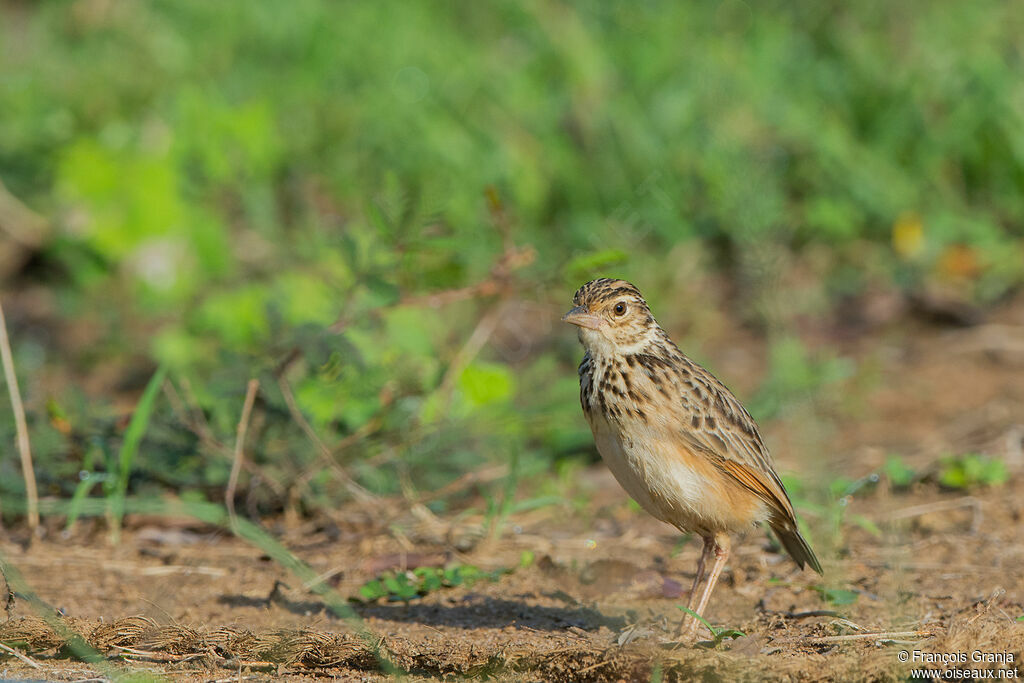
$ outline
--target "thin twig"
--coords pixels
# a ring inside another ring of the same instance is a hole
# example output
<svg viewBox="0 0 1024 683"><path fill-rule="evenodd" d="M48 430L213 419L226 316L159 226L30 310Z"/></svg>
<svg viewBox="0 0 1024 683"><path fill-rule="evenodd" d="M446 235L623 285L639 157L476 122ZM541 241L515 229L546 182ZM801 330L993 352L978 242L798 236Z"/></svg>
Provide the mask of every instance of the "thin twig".
<svg viewBox="0 0 1024 683"><path fill-rule="evenodd" d="M172 662L187 662L206 657L208 653L199 653L177 654L144 650L123 646L114 645L114 647L122 652L123 656L133 658L143 658L150 661L165 663Z"/></svg>
<svg viewBox="0 0 1024 683"><path fill-rule="evenodd" d="M613 660L602 660L597 662L582 669L576 670L576 675L586 673L606 665L610 664Z"/></svg>
<svg viewBox="0 0 1024 683"><path fill-rule="evenodd" d="M474 284L463 287L432 292L426 294L405 296L393 304L376 309L376 313L400 307L424 307L436 308L452 303L478 297L491 296L509 291L512 273L532 263L536 257L536 250L530 245L518 247L508 242L502 235L506 245L505 249L493 266L488 277ZM348 317L350 313L346 311L328 328L337 334L351 323ZM285 358L284 365L291 364L298 352L296 348Z"/></svg>
<svg viewBox="0 0 1024 683"><path fill-rule="evenodd" d="M198 409L194 409L186 404L171 381L167 379L164 384L164 392L177 418L206 446L229 458L233 454L230 448L215 438Z"/></svg>
<svg viewBox="0 0 1024 683"><path fill-rule="evenodd" d="M205 420L197 421L195 415L202 412L197 408L193 410L187 407L171 381L167 380L164 384L164 391L167 398L177 419L200 440L200 443L224 457L233 457L233 450L214 437ZM276 495L282 497L286 494L283 486L271 477L261 467L245 459L242 466L245 470L265 484Z"/></svg>
<svg viewBox="0 0 1024 683"><path fill-rule="evenodd" d="M923 638L933 635L926 631L895 631L889 632L863 633L833 636L811 637L795 637L774 639L771 644L781 644L804 643L820 644L864 640L891 640L897 638L906 638L910 637Z"/></svg>
<svg viewBox="0 0 1024 683"><path fill-rule="evenodd" d="M2 306L0 304L0 354L9 390L16 426L18 446L26 489L28 522L30 530L35 531L39 524L38 494L31 453L27 424L18 384Z"/></svg>
<svg viewBox="0 0 1024 683"><path fill-rule="evenodd" d="M249 381L240 419L237 428L232 467L225 493L225 503L227 508L232 529L236 524L236 519L234 503L235 492L244 456L244 444L251 413L259 385L259 380L254 378Z"/></svg>
<svg viewBox="0 0 1024 683"><path fill-rule="evenodd" d="M7 644L0 643L0 649L12 655L20 660L36 669L41 669L42 667L36 662L17 650L6 645Z"/></svg>
<svg viewBox="0 0 1024 683"><path fill-rule="evenodd" d="M318 449L321 460L331 468L336 473L353 496L363 502L376 501L377 497L356 482L334 459L330 450L319 437L299 408L295 399L289 383L283 374L277 377L278 384L290 413L293 419Z"/></svg>
<svg viewBox="0 0 1024 683"><path fill-rule="evenodd" d="M494 332L498 324L503 306L499 303L488 311L480 320L476 327L466 342L454 356L438 388L438 392L442 398L442 405L447 406L450 402L452 391L456 382L465 368L472 362Z"/></svg>
<svg viewBox="0 0 1024 683"><path fill-rule="evenodd" d="M424 504L440 498L444 498L476 484L488 483L508 475L508 465L496 465L491 467L476 470L466 473L439 489L419 495L410 502Z"/></svg>
<svg viewBox="0 0 1024 683"><path fill-rule="evenodd" d="M964 496L956 499L939 501L912 506L889 512L885 516L887 520L907 519L937 512L943 512L969 506L973 511L971 533L976 533L980 527L982 512L981 500L973 496Z"/></svg>
<svg viewBox="0 0 1024 683"><path fill-rule="evenodd" d="M333 448L333 455L337 456L353 444L361 441L375 432L383 425L383 410L371 418L365 423L339 441ZM390 403L383 407L387 408Z"/></svg>

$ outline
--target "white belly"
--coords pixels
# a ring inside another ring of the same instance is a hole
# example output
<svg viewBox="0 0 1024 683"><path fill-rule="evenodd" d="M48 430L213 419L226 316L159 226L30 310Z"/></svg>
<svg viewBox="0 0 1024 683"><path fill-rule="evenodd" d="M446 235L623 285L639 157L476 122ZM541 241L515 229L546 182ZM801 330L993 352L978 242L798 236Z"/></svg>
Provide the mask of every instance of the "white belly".
<svg viewBox="0 0 1024 683"><path fill-rule="evenodd" d="M618 482L635 501L651 515L682 530L696 532L714 525L712 521L716 516L708 504L706 483L692 470L679 460L658 452L658 439L652 433L649 438L621 439L618 429L598 417L591 425L598 451Z"/></svg>

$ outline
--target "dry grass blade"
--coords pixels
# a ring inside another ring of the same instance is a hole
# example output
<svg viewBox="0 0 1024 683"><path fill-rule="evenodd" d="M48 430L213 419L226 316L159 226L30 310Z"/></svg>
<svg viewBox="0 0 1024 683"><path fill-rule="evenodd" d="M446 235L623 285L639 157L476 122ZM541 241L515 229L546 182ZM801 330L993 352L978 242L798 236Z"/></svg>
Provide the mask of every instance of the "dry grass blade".
<svg viewBox="0 0 1024 683"><path fill-rule="evenodd" d="M16 426L18 447L26 489L28 522L30 529L34 531L39 526L38 494L31 453L27 424L18 384L2 306L0 304L0 354L9 391Z"/></svg>
<svg viewBox="0 0 1024 683"><path fill-rule="evenodd" d="M41 669L42 667L32 659L3 643L0 643L0 649L36 669Z"/></svg>
<svg viewBox="0 0 1024 683"><path fill-rule="evenodd" d="M123 657L162 663L180 664L202 660L226 667L240 666L266 668L282 665L306 669L345 665L364 670L378 670L380 665L373 651L358 636L307 630L279 630L257 633L241 629L225 628L210 631L177 625L160 626L146 617L136 616L98 624L91 630L76 622L91 647L103 652L116 653ZM20 642L29 653L51 651L64 645L62 639L45 620L33 617L23 617L0 625L0 641ZM11 650L12 655L28 659L23 653Z"/></svg>
<svg viewBox="0 0 1024 683"><path fill-rule="evenodd" d="M259 380L252 379L248 382L246 394L240 419L238 425L234 450L232 467L225 493L225 504L227 508L231 525L235 526L236 520L234 504L234 497L241 468L244 458L244 444L252 409L259 386Z"/></svg>
<svg viewBox="0 0 1024 683"><path fill-rule="evenodd" d="M493 334L500 319L502 304L500 303L493 307L483 316L466 342L454 356L439 386L438 391L442 398L443 405L447 407L450 403L452 394L455 384L462 372L475 358Z"/></svg>
<svg viewBox="0 0 1024 683"><path fill-rule="evenodd" d="M909 638L915 638L919 639L929 637L934 634L928 631L916 630L918 631L902 631L882 632L862 633L843 635L812 637L803 637L781 638L773 640L771 644L815 644L838 643L853 641L874 640L882 641Z"/></svg>
<svg viewBox="0 0 1024 683"><path fill-rule="evenodd" d="M233 450L215 438L201 410L194 406L194 398L189 391L185 390L186 383L183 379L183 388L184 398L169 379L164 382L164 392L173 412L182 425L198 438L202 444L220 456L233 458ZM264 470L252 462L243 458L242 467L254 477L258 477L260 482L265 485L278 497L285 497L285 488Z"/></svg>
<svg viewBox="0 0 1024 683"><path fill-rule="evenodd" d="M973 512L971 527L971 533L976 533L980 527L982 516L981 500L973 496L965 496L957 499L939 501L912 506L888 513L886 517L889 521L911 518L939 512L944 512L965 507L971 508Z"/></svg>

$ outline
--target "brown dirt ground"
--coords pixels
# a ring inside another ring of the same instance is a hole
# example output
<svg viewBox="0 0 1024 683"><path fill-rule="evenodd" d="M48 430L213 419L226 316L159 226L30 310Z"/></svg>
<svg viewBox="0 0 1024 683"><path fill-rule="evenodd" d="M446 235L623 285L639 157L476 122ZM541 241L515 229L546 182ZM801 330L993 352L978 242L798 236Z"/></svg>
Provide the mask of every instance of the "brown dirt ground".
<svg viewBox="0 0 1024 683"><path fill-rule="evenodd" d="M958 329L924 327L881 333L860 349L855 341L844 350L873 371L851 381L827 427L801 427L821 413L795 411L766 426L775 453L811 451L827 443L831 457L804 459L822 486L839 473L854 480L878 469L888 452L902 453L911 465L926 470L942 453L980 451L1006 460L1012 479L1001 487L949 492L926 480L901 493L882 484L852 496L839 529L829 534L829 511L804 507L827 577L800 572L756 531L741 539L708 611L711 623L741 629L748 636L716 646L671 646L699 551L692 539L673 557L680 540L672 530L632 510L608 473L598 466L583 472L576 484L591 502L584 510L553 505L511 518L506 533L462 553L452 548L450 531L472 528L473 519L440 520L421 513L382 532L338 521L366 511L340 511L336 519L271 530L345 596L381 570L462 561L488 568L517 566L524 550L532 551L537 561L494 582L441 590L408 604L382 603L354 607L383 651L414 678L486 676L503 680L906 680L911 666L898 661L899 651L1009 653L1011 664L959 664L960 668L1013 668L1022 676L1024 653L1024 503L1024 301L1017 301L980 326ZM253 547L223 532L182 520L136 517L119 546L108 546L101 523L86 524L70 539L55 531L28 545L6 538L1 549L43 600L63 611L67 624L103 653L117 670L155 672L183 681L302 679L378 680L385 677L368 646L293 575ZM101 675L100 668L62 655L59 640L24 600L17 597L6 623L0 623L0 641L17 644L26 661L0 651L0 677L82 680ZM829 606L813 585L857 590L853 605ZM863 519L877 524L881 534L868 532ZM781 470L794 463L779 455Z"/></svg>

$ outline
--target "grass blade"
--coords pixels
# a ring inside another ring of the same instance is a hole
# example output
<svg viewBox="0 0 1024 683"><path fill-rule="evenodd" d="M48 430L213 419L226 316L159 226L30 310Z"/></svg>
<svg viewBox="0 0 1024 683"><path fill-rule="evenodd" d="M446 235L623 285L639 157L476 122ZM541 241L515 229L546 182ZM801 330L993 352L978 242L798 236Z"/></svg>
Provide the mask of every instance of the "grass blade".
<svg viewBox="0 0 1024 683"><path fill-rule="evenodd" d="M80 515L80 509L83 501L91 490L93 486L105 480L106 475L100 475L93 472L95 461L95 455L100 446L94 444L86 453L83 463L82 470L86 476L82 478L76 487L71 499L66 521L65 530L70 532L74 527L75 523Z"/></svg>
<svg viewBox="0 0 1024 683"><path fill-rule="evenodd" d="M743 631L736 629L730 629L726 628L718 629L714 628L705 618L688 607L678 606L678 608L695 618L706 627L711 633L713 637L713 646L717 646L726 638L734 638L742 637L746 635Z"/></svg>
<svg viewBox="0 0 1024 683"><path fill-rule="evenodd" d="M678 606L678 608L696 619L711 631L712 636L717 636L718 631L702 616L688 607Z"/></svg>
<svg viewBox="0 0 1024 683"><path fill-rule="evenodd" d="M124 513L124 505L130 473L142 439L148 428L157 395L166 375L166 367L160 366L147 385L126 430L118 458L118 480L111 499L112 534L116 543L119 538L121 524Z"/></svg>

